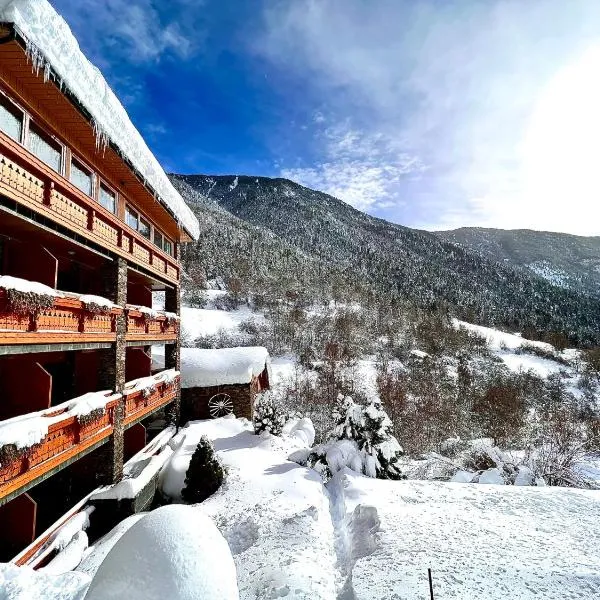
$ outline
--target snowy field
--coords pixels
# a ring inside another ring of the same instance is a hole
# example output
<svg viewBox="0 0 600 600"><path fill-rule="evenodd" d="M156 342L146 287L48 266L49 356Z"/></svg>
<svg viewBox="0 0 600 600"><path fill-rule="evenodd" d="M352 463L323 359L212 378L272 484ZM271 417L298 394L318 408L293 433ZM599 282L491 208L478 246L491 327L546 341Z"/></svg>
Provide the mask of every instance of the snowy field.
<svg viewBox="0 0 600 600"><path fill-rule="evenodd" d="M428 597L427 569L432 568L435 598L518 600L541 598L545 600L586 599L600 598L600 526L597 518L600 508L600 493L561 488L538 488L411 481L391 482L369 479L348 471L338 475L333 485L338 487L337 497L345 516L342 529L346 543L346 554L351 564L353 598L360 600L400 599L415 600Z"/></svg>

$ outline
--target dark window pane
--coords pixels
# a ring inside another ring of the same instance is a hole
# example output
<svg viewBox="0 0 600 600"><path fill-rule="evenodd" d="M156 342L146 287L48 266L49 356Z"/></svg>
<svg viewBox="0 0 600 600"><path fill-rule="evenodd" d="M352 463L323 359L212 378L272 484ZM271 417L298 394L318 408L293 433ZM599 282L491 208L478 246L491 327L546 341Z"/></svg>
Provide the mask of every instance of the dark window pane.
<svg viewBox="0 0 600 600"><path fill-rule="evenodd" d="M138 229L138 214L134 211L128 207L127 206L126 213L126 223L132 228L136 230Z"/></svg>
<svg viewBox="0 0 600 600"><path fill-rule="evenodd" d="M154 244L160 248L162 249L163 247L163 237L161 233L155 229L154 234Z"/></svg>
<svg viewBox="0 0 600 600"><path fill-rule="evenodd" d="M147 223L144 219L140 218L139 221L139 225L138 230L142 236L146 237L148 239L152 238L151 237L151 232L149 223Z"/></svg>
<svg viewBox="0 0 600 600"><path fill-rule="evenodd" d="M169 240L165 239L163 248L165 252L171 256L173 255L173 251L172 244Z"/></svg>
<svg viewBox="0 0 600 600"><path fill-rule="evenodd" d="M103 185L101 185L100 190L99 199L99 203L112 213L116 213L116 201L114 193L107 188Z"/></svg>
<svg viewBox="0 0 600 600"><path fill-rule="evenodd" d="M92 196L92 175L85 167L73 159L71 163L70 181L78 188L87 195Z"/></svg>
<svg viewBox="0 0 600 600"><path fill-rule="evenodd" d="M23 114L13 105L7 100L0 96L0 130L17 142L21 142L21 136L23 120Z"/></svg>
<svg viewBox="0 0 600 600"><path fill-rule="evenodd" d="M28 141L27 145L30 151L37 157L57 172L61 173L62 151L61 145L36 127L32 125L29 130Z"/></svg>

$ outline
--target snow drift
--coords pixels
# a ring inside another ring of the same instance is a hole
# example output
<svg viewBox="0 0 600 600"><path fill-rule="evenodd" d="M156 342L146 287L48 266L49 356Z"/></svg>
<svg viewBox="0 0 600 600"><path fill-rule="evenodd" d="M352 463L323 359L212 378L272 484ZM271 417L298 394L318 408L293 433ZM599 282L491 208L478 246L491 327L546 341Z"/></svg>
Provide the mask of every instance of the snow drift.
<svg viewBox="0 0 600 600"><path fill-rule="evenodd" d="M85 600L107 600L111 598L125 598L129 600L163 600L168 597L180 600L235 600L239 599L235 567L229 547L211 519L198 510L188 506L172 505L159 508L140 519L120 538L109 552L96 573L85 596Z"/></svg>

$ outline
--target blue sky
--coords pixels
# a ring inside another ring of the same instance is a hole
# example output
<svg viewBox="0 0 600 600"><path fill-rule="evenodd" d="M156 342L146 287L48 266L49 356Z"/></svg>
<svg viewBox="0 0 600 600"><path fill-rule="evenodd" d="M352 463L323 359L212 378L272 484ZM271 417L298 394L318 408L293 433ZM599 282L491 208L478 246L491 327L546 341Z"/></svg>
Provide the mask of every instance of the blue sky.
<svg viewBox="0 0 600 600"><path fill-rule="evenodd" d="M470 225L543 229L598 235L600 227L600 2L592 0L203 0L50 0L72 28L86 56L99 66L166 170L185 173L281 175L332 194L368 213L410 226L439 229Z"/></svg>

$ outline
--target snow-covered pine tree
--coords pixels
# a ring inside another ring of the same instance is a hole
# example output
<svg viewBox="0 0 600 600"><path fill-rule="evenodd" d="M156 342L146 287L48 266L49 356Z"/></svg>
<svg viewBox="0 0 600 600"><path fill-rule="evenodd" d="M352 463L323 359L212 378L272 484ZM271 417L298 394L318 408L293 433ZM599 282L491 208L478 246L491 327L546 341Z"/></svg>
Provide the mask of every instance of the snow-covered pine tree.
<svg viewBox="0 0 600 600"><path fill-rule="evenodd" d="M223 468L210 441L206 436L202 436L192 456L186 475L184 488L181 493L183 500L189 503L198 503L203 501L217 491L223 482L224 474Z"/></svg>
<svg viewBox="0 0 600 600"><path fill-rule="evenodd" d="M274 400L271 394L267 391L259 396L256 400L254 407L253 421L255 433L259 434L266 431L274 435L281 435L283 427L287 420L287 415L284 414Z"/></svg>
<svg viewBox="0 0 600 600"><path fill-rule="evenodd" d="M339 440L348 439L354 441L365 456L364 470L366 475L383 479L400 479L404 478L399 466L399 459L403 452L402 448L393 434L393 425L379 400L374 398L367 406L356 404L351 397L340 397L338 398L337 415L337 424L334 430L335 437Z"/></svg>

